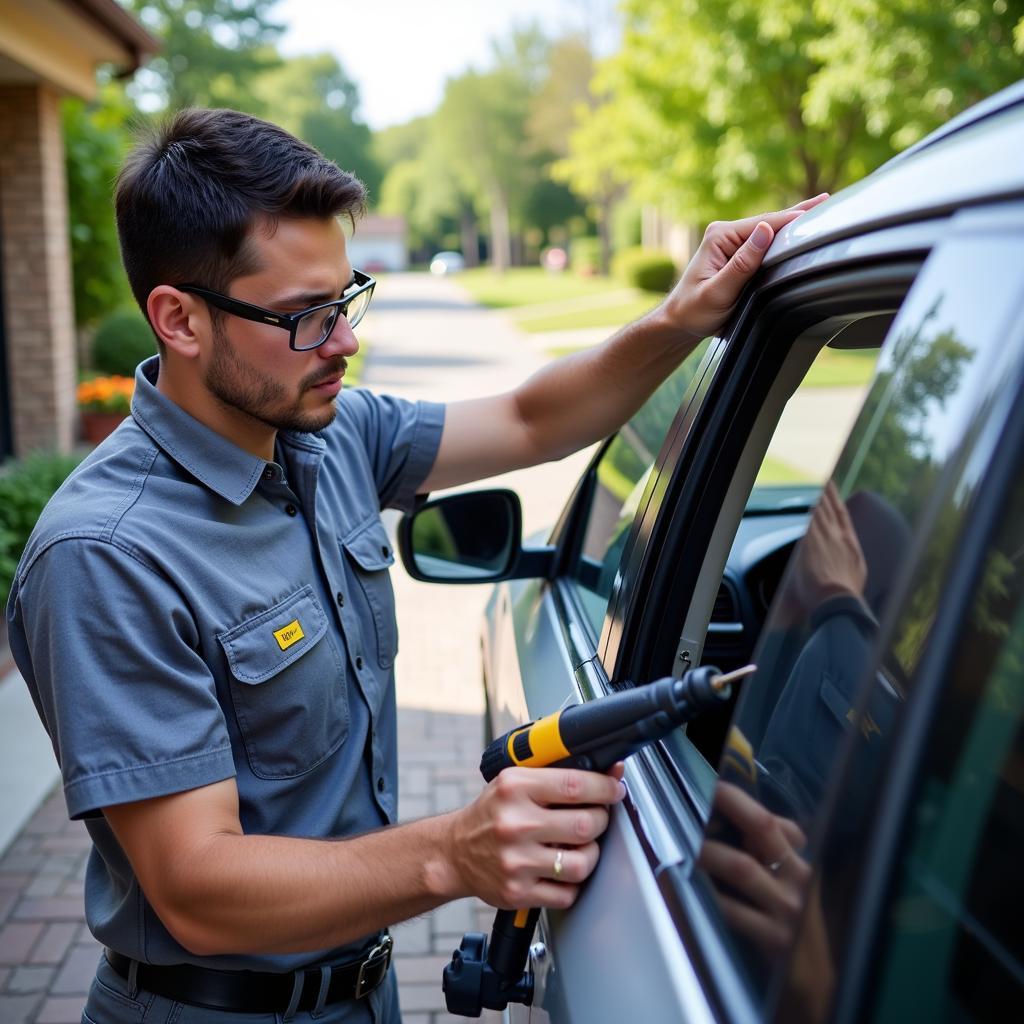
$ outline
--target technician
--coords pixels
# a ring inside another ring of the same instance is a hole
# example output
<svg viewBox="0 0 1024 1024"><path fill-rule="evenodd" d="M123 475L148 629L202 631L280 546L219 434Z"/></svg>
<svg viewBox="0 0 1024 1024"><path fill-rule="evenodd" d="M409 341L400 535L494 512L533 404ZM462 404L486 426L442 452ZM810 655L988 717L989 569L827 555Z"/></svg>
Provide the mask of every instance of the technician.
<svg viewBox="0 0 1024 1024"><path fill-rule="evenodd" d="M273 125L232 110L182 110L128 156L116 184L116 216L127 277L157 339L158 355L139 365L131 417L81 464L46 507L19 564L7 612L11 647L55 748L70 816L85 821L93 842L85 886L87 924L106 949L85 1009L88 1022L398 1021L399 1012L386 927L451 900L474 895L496 906L569 907L598 860L597 840L624 788L615 777L555 769L506 771L464 809L396 826L396 718L393 665L398 643L388 569L394 557L379 514L383 508L412 509L416 495L562 457L617 430L704 336L720 328L778 230L821 197L783 212L712 226L678 285L657 309L593 349L552 364L509 393L451 404L412 403L358 389L340 394L347 359L358 347L353 331L372 295L373 281L350 264L340 220L363 212L363 185L308 146Z"/></svg>

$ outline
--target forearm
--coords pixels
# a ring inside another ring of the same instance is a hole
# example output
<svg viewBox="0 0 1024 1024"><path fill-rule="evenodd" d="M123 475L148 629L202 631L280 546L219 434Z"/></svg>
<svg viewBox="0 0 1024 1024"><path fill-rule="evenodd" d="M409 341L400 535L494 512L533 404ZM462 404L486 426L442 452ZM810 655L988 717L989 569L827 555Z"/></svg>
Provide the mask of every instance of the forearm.
<svg viewBox="0 0 1024 1024"><path fill-rule="evenodd" d="M629 325L602 344L555 361L531 377L512 394L519 417L529 435L535 461L549 461L563 457L609 435L626 423L701 340L671 324L660 306L642 318Z"/></svg>
<svg viewBox="0 0 1024 1024"><path fill-rule="evenodd" d="M447 857L448 816L440 816L336 841L222 833L193 848L174 869L180 881L168 889L160 911L166 926L187 949L199 955L247 953L293 953L332 948L427 911L448 900L463 895Z"/></svg>

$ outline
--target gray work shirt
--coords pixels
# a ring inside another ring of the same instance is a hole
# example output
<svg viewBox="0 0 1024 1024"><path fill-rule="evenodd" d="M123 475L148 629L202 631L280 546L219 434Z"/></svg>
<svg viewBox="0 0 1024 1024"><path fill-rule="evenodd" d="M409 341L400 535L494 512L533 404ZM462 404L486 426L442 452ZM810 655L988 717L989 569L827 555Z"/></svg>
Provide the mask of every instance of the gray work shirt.
<svg viewBox="0 0 1024 1024"><path fill-rule="evenodd" d="M245 833L327 838L358 834L396 821L397 772L394 673L397 633L389 571L395 555L379 514L382 507L409 509L435 460L445 407L347 390L338 398L336 421L318 434L279 433L274 463L253 456L201 424L155 389L158 361L154 356L138 369L131 416L80 465L47 505L18 566L7 613L11 648L54 745L70 816L84 819L94 843L85 885L87 924L100 942L142 962L280 971L347 954L364 942L318 953L197 957L178 944L155 915L99 808L179 792L235 777Z"/></svg>

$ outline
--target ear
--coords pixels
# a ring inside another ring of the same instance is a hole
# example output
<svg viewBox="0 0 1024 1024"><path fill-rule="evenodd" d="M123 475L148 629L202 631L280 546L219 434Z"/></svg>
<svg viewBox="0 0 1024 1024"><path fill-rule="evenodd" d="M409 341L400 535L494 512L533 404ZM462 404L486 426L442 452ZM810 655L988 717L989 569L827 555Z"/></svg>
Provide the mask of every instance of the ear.
<svg viewBox="0 0 1024 1024"><path fill-rule="evenodd" d="M188 359L195 359L200 353L200 343L209 336L210 328L209 314L204 303L196 297L167 285L160 285L152 290L147 301L147 313L154 331L168 349Z"/></svg>

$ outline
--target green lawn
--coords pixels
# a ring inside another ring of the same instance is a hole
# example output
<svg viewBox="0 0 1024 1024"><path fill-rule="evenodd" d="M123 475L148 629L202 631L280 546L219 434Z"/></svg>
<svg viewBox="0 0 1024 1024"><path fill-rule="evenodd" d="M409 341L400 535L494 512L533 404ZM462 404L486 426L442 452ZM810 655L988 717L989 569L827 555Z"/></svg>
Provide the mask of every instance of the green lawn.
<svg viewBox="0 0 1024 1024"><path fill-rule="evenodd" d="M759 470L755 484L804 484L813 482L810 474L770 455L766 455Z"/></svg>
<svg viewBox="0 0 1024 1024"><path fill-rule="evenodd" d="M479 304L494 308L509 308L590 296L603 296L611 290L625 287L618 282L604 277L582 277L571 272L551 273L541 268L511 268L503 274L496 274L486 267L464 271L452 279L465 288Z"/></svg>
<svg viewBox="0 0 1024 1024"><path fill-rule="evenodd" d="M652 294L647 296L641 293L639 297L621 304L596 306L534 317L520 314L516 319L517 326L530 333L570 330L579 328L604 327L615 329L633 321L651 310L660 300L660 296Z"/></svg>
<svg viewBox="0 0 1024 1024"><path fill-rule="evenodd" d="M877 349L841 351L826 348L819 353L801 386L819 388L855 386L865 386L871 379L879 352Z"/></svg>
<svg viewBox="0 0 1024 1024"><path fill-rule="evenodd" d="M358 352L354 355L346 358L347 364L344 381L344 387L355 387L360 385L361 372L369 346L366 340L360 339Z"/></svg>

